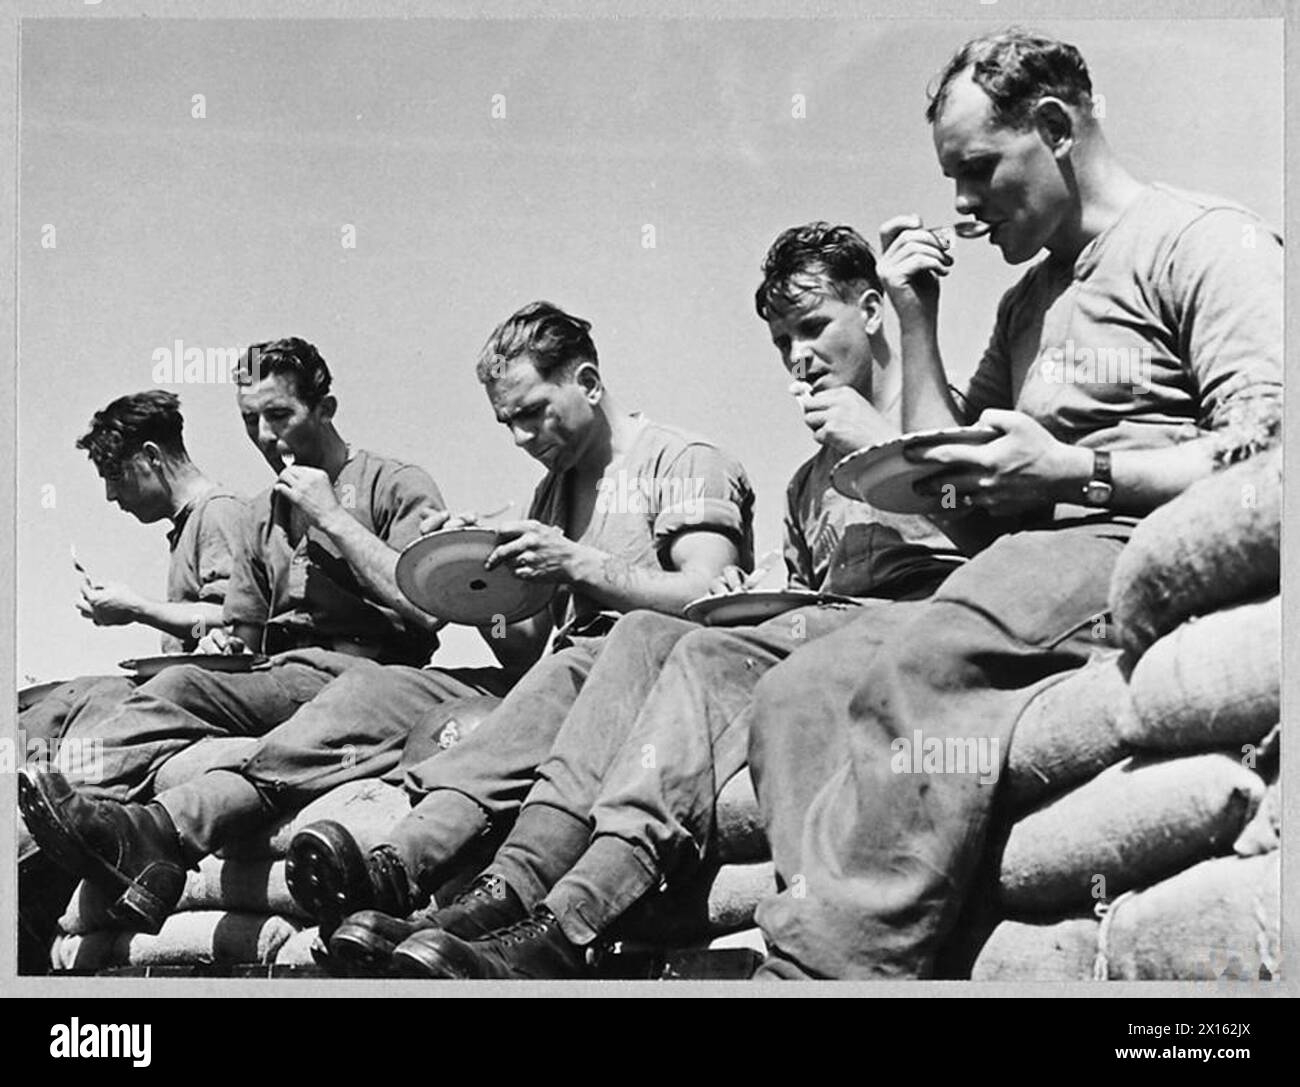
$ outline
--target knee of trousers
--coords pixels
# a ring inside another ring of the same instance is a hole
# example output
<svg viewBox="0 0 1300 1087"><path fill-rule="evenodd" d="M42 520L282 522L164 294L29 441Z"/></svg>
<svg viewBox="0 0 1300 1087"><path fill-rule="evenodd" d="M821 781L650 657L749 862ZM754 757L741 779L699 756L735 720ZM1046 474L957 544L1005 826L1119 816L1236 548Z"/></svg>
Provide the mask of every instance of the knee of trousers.
<svg viewBox="0 0 1300 1087"><path fill-rule="evenodd" d="M136 689L133 698L142 698L150 696L169 702L183 702L187 693L209 689L212 685L212 676L215 674L197 666L187 664L168 667Z"/></svg>

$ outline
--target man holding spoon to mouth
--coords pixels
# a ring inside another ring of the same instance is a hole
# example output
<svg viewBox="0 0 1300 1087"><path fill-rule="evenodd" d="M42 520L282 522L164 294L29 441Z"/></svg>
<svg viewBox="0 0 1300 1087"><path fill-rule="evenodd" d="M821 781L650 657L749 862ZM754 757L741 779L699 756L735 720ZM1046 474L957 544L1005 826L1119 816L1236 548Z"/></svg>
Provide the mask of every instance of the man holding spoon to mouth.
<svg viewBox="0 0 1300 1087"><path fill-rule="evenodd" d="M997 433L983 444L919 444L908 456L938 472L915 487L933 499L935 515L958 519L980 511L1020 522L950 577L930 600L875 610L768 673L757 690L750 754L758 796L784 891L763 901L757 914L771 950L764 977L931 977L980 859L995 789L964 773L893 774L890 743L898 737L990 742L1004 759L1012 729L1040 680L1081 664L1109 639L1108 590L1113 565L1139 518L1227 461L1246 455L1270 438L1280 423L1282 308L1280 241L1255 215L1228 201L1137 181L1110 151L1093 110L1091 80L1081 55L1066 43L1015 30L967 43L942 72L927 112L940 167L956 186L956 211L989 226L987 237L1014 266L1046 253L1001 300L990 341L962 400L954 397L937 347L939 283L956 267L952 240L908 215L883 225L880 276L901 323L904 432L978 423Z"/></svg>

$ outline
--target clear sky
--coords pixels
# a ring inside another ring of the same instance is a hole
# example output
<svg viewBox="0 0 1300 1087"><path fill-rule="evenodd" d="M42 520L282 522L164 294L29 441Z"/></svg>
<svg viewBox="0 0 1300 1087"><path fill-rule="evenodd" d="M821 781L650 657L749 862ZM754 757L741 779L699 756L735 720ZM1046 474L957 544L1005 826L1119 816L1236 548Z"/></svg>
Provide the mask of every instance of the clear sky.
<svg viewBox="0 0 1300 1087"><path fill-rule="evenodd" d="M743 459L758 493L758 551L778 543L784 480L813 449L751 299L764 249L780 228L816 217L854 223L872 240L885 217L914 210L936 224L953 220L951 188L938 171L923 115L925 85L963 39L1002 24L946 21L184 21L26 20L21 43L18 563L18 680L111 670L118 658L156 652L157 633L141 628L96 629L76 614L70 543L94 573L161 596L166 568L165 525L142 526L105 502L99 477L73 443L109 399L153 385L153 352L169 346L227 347L292 334L314 341L335 371L339 429L351 443L426 466L456 509L524 505L542 469L512 447L473 375L474 356L493 325L525 302L545 297L590 320L607 382L624 405L709 436ZM1282 30L1279 21L1037 23L1080 47L1104 102L1108 138L1137 176L1233 197L1279 225L1282 217ZM998 296L1018 277L985 242L961 242L958 267L945 283L941 340L953 375L967 375L988 336ZM172 385L182 398L190 452L208 473L250 494L269 484L269 470L243 434L230 385ZM447 664L487 660L472 631L445 638ZM41 247L52 224L56 248Z"/></svg>

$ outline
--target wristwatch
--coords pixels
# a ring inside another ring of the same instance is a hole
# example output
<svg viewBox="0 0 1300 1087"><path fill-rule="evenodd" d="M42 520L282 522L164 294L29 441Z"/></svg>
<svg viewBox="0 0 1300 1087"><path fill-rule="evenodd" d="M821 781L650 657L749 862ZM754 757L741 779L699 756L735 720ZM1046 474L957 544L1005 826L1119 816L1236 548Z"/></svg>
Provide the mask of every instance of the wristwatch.
<svg viewBox="0 0 1300 1087"><path fill-rule="evenodd" d="M1102 507L1109 505L1113 492L1113 486L1111 466L1111 453L1102 451L1094 451L1094 459L1092 477L1083 487L1083 500L1087 506Z"/></svg>

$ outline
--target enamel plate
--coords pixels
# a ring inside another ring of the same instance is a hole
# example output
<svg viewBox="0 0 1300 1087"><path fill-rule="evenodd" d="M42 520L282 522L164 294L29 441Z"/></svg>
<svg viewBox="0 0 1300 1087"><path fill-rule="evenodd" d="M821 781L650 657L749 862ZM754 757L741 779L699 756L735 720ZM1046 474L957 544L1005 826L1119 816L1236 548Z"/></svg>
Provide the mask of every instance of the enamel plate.
<svg viewBox="0 0 1300 1087"><path fill-rule="evenodd" d="M135 674L138 678L147 679L170 667L181 665L194 665L209 671L231 673L245 673L266 662L267 658L259 655L241 654L170 654L150 657L123 660L119 662L119 667Z"/></svg>
<svg viewBox="0 0 1300 1087"><path fill-rule="evenodd" d="M858 602L849 597L833 594L794 590L741 592L703 597L688 604L684 610L686 619L708 626L726 626L755 625L796 608L812 605L824 605L857 606Z"/></svg>
<svg viewBox="0 0 1300 1087"><path fill-rule="evenodd" d="M832 469L831 481L836 490L847 497L864 502L882 511L909 514L926 514L942 510L941 496L923 496L915 492L913 485L943 470L933 465L913 463L904 457L904 450L949 444L982 445L1000 436L1002 432L987 426L968 426L914 432L857 451L841 459Z"/></svg>
<svg viewBox="0 0 1300 1087"><path fill-rule="evenodd" d="M497 532L492 529L472 527L435 532L414 541L400 554L396 568L396 581L403 594L416 606L433 615L451 622L477 626L492 624L500 615L506 623L513 623L535 614L547 605L556 590L553 583L526 581L516 577L506 564L491 570L484 569L484 561L497 545Z"/></svg>

